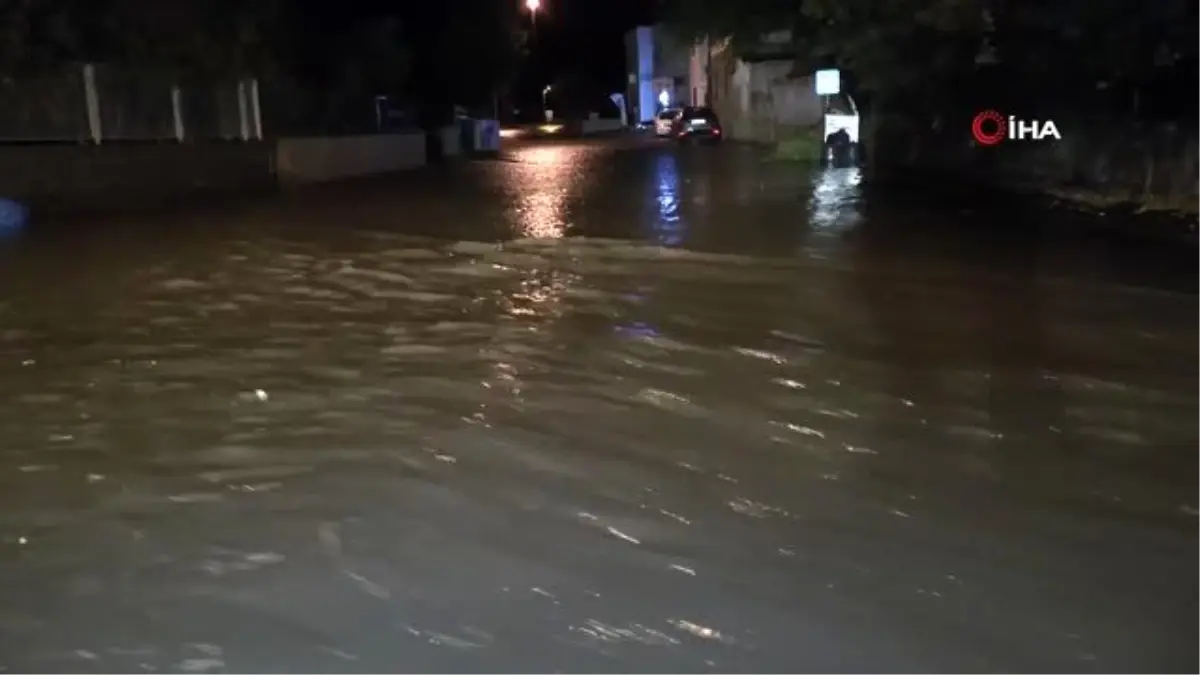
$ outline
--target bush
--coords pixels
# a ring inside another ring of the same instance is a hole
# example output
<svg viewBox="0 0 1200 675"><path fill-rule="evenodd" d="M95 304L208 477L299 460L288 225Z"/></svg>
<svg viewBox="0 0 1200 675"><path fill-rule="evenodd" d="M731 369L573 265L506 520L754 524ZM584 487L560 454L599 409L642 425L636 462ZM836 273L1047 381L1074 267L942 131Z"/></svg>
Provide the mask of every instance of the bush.
<svg viewBox="0 0 1200 675"><path fill-rule="evenodd" d="M808 128L794 131L782 136L775 146L774 158L783 161L808 162L815 163L821 160L824 143L818 128Z"/></svg>

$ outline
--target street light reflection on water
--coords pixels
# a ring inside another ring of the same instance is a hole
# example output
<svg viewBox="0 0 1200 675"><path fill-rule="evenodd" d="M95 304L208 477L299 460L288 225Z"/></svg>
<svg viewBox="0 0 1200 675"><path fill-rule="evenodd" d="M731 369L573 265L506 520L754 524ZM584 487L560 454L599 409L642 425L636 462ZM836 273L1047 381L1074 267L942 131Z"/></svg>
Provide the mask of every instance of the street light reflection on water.
<svg viewBox="0 0 1200 675"><path fill-rule="evenodd" d="M555 239L563 237L566 233L567 201L573 181L577 181L580 169L572 161L573 157L569 150L562 146L533 146L515 151L515 159L521 166L518 179L519 201L518 235L528 238Z"/></svg>
<svg viewBox="0 0 1200 675"><path fill-rule="evenodd" d="M684 226L680 212L680 181L676 157L672 154L662 154L656 159L654 178L658 211L653 225L655 237L658 243L665 246L678 246L684 241Z"/></svg>
<svg viewBox="0 0 1200 675"><path fill-rule="evenodd" d="M814 180L810 205L809 221L814 230L830 234L838 234L849 230L860 224L861 216L857 208L851 208L860 196L861 172L858 167L851 168L827 169L819 174Z"/></svg>
<svg viewBox="0 0 1200 675"><path fill-rule="evenodd" d="M513 149L511 157L516 166L510 177L509 189L517 196L517 211L514 226L515 234L522 239L556 240L566 238L570 225L570 201L586 190L592 177L591 154L571 145L533 145ZM566 311L565 299L579 280L578 275L552 269L527 269L518 284L498 301L503 314L534 332L544 330L562 318ZM664 247L678 247L684 243L686 230L681 211L681 180L677 157L670 152L658 156L646 184L653 204L648 237L651 242ZM524 367L519 358L498 350L489 375L480 385L493 391L507 391L509 404L521 406ZM656 337L660 331L651 323L636 319L614 325L613 331L623 339L634 340ZM487 404L481 404L471 421L485 425L491 422ZM640 294L629 298L633 304L641 304L648 299Z"/></svg>
<svg viewBox="0 0 1200 675"><path fill-rule="evenodd" d="M511 330L527 334L536 334L547 330L566 314L567 308L564 299L579 276L559 270L527 269L515 287L499 296L497 306ZM527 356L499 342L492 348L488 375L480 382L480 386L496 394L503 393L500 406L523 409L525 381L529 370ZM493 423L491 405L484 399L467 421L489 427Z"/></svg>
<svg viewBox="0 0 1200 675"><path fill-rule="evenodd" d="M1194 578L1196 391L1180 367L1195 357L1194 297L1071 280L999 280L976 259L930 251L947 275L898 268L912 253L831 245L848 265L815 264L791 247L811 208L813 234L842 231L856 215L857 172L779 165L741 148L625 151L589 139L507 150L502 159L234 209L28 235L18 248L0 245L2 396L0 572L8 583L0 616L0 666L12 672L282 670L383 672L401 662L410 670L950 670L1194 672ZM683 231L689 252L661 247L654 234ZM1010 254L1070 255L1040 240ZM875 209L870 226L903 228L877 219L927 216ZM816 641L796 636L815 624Z"/></svg>
<svg viewBox="0 0 1200 675"><path fill-rule="evenodd" d="M512 151L513 171L506 174L507 188L514 196L517 204L513 227L515 236L522 239L562 240L568 231L569 201L586 177L586 159L568 146L556 145L519 147ZM497 307L514 330L537 332L544 330L562 317L566 310L564 299L578 276L561 270L531 267L522 271L514 286L502 292L497 299ZM526 365L519 354L515 354L498 344L490 364L490 372L480 384L485 389L506 394L504 405L522 407ZM486 426L492 423L490 405L481 401L469 421Z"/></svg>

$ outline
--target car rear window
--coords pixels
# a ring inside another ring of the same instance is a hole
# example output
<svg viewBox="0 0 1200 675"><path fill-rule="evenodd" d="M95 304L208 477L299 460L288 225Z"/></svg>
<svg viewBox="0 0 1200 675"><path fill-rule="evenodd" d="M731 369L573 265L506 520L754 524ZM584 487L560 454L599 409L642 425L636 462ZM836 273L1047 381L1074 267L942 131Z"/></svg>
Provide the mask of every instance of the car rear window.
<svg viewBox="0 0 1200 675"><path fill-rule="evenodd" d="M693 119L716 120L716 115L710 108L692 108L685 111L684 116L688 119Z"/></svg>

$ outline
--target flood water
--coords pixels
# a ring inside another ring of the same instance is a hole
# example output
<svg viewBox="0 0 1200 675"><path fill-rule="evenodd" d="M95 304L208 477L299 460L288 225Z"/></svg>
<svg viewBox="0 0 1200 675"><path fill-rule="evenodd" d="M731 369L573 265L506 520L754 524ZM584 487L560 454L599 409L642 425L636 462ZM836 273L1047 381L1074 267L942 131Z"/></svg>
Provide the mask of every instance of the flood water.
<svg viewBox="0 0 1200 675"><path fill-rule="evenodd" d="M738 148L665 149L628 140L517 145L502 158L186 214L33 228L0 245L0 670L32 672L663 672L930 671L1197 672L1197 313L1195 251L1160 252L1028 231L970 208L889 207L865 197L854 170L810 174Z"/></svg>

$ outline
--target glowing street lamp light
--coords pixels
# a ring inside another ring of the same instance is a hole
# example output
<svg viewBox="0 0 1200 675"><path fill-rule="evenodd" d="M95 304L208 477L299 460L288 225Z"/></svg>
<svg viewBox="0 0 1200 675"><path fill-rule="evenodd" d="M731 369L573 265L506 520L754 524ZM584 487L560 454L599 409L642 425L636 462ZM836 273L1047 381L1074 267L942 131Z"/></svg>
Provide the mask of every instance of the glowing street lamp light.
<svg viewBox="0 0 1200 675"><path fill-rule="evenodd" d="M530 11L531 27L532 38L536 40L537 27L537 17L541 2L540 0L525 0L525 7Z"/></svg>

